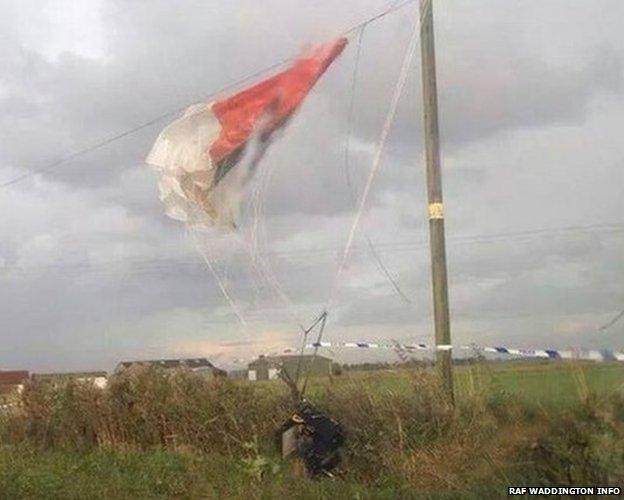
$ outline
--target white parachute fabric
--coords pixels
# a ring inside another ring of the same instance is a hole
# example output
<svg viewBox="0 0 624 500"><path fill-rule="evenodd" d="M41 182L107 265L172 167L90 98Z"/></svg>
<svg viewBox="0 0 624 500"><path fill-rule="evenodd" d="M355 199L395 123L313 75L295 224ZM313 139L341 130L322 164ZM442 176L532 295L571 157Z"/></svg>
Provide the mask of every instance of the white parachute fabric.
<svg viewBox="0 0 624 500"><path fill-rule="evenodd" d="M162 131L153 146L146 160L157 172L160 198L168 217L194 225L213 225L216 220L220 224L228 224L228 216L221 211L214 182L216 171L209 154L210 145L216 140L221 131L221 126L211 110L211 104L198 104L188 108L182 117L169 125Z"/></svg>

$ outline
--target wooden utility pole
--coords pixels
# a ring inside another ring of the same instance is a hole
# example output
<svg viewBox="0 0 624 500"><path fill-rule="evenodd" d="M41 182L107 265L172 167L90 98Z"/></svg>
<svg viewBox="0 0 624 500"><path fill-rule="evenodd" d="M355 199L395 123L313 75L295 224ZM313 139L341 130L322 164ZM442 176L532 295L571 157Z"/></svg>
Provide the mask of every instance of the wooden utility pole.
<svg viewBox="0 0 624 500"><path fill-rule="evenodd" d="M444 216L440 162L438 115L432 4L432 0L420 0L421 58L425 140L426 150L426 172L432 272L432 283L434 314L436 354L436 365L443 383L444 390L450 402L454 402L453 387L452 360L450 346L451 342L448 291L445 243Z"/></svg>

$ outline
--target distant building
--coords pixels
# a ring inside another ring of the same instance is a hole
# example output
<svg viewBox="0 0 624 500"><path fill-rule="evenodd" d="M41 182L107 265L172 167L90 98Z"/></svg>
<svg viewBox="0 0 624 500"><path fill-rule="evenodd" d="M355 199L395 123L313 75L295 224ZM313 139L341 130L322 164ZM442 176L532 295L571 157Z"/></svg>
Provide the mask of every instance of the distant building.
<svg viewBox="0 0 624 500"><path fill-rule="evenodd" d="M90 383L99 388L105 388L107 384L107 373L103 371L96 371L92 372L72 372L50 373L40 373L32 374L32 380L34 381L54 383L63 383L67 381L72 380L84 383Z"/></svg>
<svg viewBox="0 0 624 500"><path fill-rule="evenodd" d="M248 380L268 380L277 378L280 369L289 375L292 379L296 378L298 367L301 374L309 373L312 376L327 376L332 375L332 367L333 363L331 359L320 355L295 355L267 356L262 355L248 365Z"/></svg>
<svg viewBox="0 0 624 500"><path fill-rule="evenodd" d="M29 371L18 370L20 371L0 371L0 394L4 394L16 392L17 393L21 393L25 383L29 378Z"/></svg>
<svg viewBox="0 0 624 500"><path fill-rule="evenodd" d="M248 370L246 369L235 369L237 370L232 370L228 372L228 377L232 379L247 379L248 377Z"/></svg>
<svg viewBox="0 0 624 500"><path fill-rule="evenodd" d="M227 372L216 367L209 361L205 358L191 358L189 359L168 359L146 360L125 361L119 362L114 371L116 373L121 373L134 367L148 366L158 368L166 371L183 370L188 370L203 375L212 377L227 376Z"/></svg>

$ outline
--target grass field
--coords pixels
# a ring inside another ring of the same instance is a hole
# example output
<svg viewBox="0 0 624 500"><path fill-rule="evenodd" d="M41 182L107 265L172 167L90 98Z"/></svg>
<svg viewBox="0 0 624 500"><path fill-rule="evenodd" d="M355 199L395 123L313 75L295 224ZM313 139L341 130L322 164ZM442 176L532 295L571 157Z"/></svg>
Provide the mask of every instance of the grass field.
<svg viewBox="0 0 624 500"><path fill-rule="evenodd" d="M0 498L331 498L506 498L506 485L624 484L624 364L559 363L520 363L510 362L457 366L455 380L457 404L454 410L443 401L435 376L428 371L403 369L350 373L331 379L315 379L310 387L309 398L346 426L349 435L340 479L308 480L294 462L281 462L272 442L273 431L290 410L287 393L281 382L207 381L186 373L164 378L149 370L114 380L105 392L71 384L62 387L28 386L21 411L3 415L0 424Z"/></svg>
<svg viewBox="0 0 624 500"><path fill-rule="evenodd" d="M601 395L624 389L624 363L594 363L590 362L568 363L555 363L548 361L541 362L510 362L488 363L477 366L469 365L455 367L455 390L457 398L468 397L485 384L492 393L509 395L522 404L531 406L552 407L571 405L579 402L590 392ZM349 384L354 380L364 379L368 387L375 391L407 393L412 390L412 378L407 370L398 369L372 372L356 372L332 381L334 385ZM311 386L311 393L326 390L327 380L319 380Z"/></svg>

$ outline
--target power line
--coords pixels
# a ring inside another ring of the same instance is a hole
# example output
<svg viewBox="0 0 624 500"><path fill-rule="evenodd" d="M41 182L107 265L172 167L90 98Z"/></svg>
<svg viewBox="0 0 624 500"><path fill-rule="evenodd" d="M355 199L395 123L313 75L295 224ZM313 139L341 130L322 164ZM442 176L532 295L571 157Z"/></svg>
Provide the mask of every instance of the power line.
<svg viewBox="0 0 624 500"><path fill-rule="evenodd" d="M558 234L565 235L581 233L606 232L613 234L624 234L624 223L608 223L582 226L569 226L545 228L530 230L450 237L448 241L450 247L454 244L474 244L489 243L501 240L505 242L531 238L545 234L554 235ZM155 271L169 269L173 266L188 267L202 265L199 261L184 261L167 258L131 258L111 260L101 263L101 267L117 264L124 264L131 265L131 271ZM287 258L291 257L304 258L316 257L323 258L334 256L339 251L339 246L325 246L302 250L268 250L260 253L264 256L271 256L281 258ZM20 274L32 270L60 270L69 269L80 272L114 272L113 270L99 269L93 264L84 262L65 265L59 263L33 267L5 265L0 271L16 271ZM403 252L425 247L429 244L426 240L388 241L375 243L376 249L388 252ZM354 245L352 251L365 251L366 247Z"/></svg>
<svg viewBox="0 0 624 500"><path fill-rule="evenodd" d="M596 231L601 232L612 232L617 233L624 230L624 221L620 222L602 223L579 225L555 226L516 231L487 233L458 236L452 235L447 240L459 243L485 240L488 241L497 239L533 237L541 234L568 233L583 233ZM75 248L75 243L86 240L90 235L96 243L106 242L114 234L109 231L103 231L79 235L79 239L75 233L68 233L69 238L63 238L63 244L72 244ZM413 246L427 244L427 240L401 240L395 241L375 242L375 246L398 246L402 245ZM272 250L263 252L263 255L288 255L300 253L296 250ZM306 253L316 253L320 251L336 251L337 247L333 245L307 249ZM158 242L158 248L179 248L181 242L177 241L170 243ZM353 249L362 249L354 244Z"/></svg>
<svg viewBox="0 0 624 500"><path fill-rule="evenodd" d="M143 123L109 137L52 162L24 173L0 184L0 189L16 184L39 173L51 170L72 160L102 148L114 142L151 126L166 118L185 110L192 102L185 105L163 113ZM295 59L298 56L291 56L245 76L226 85L195 101L205 101L211 99L224 92L231 90L259 77ZM342 36L348 35L355 31L392 13L417 0L407 0L397 5L396 2L385 10L349 28L341 33Z"/></svg>

